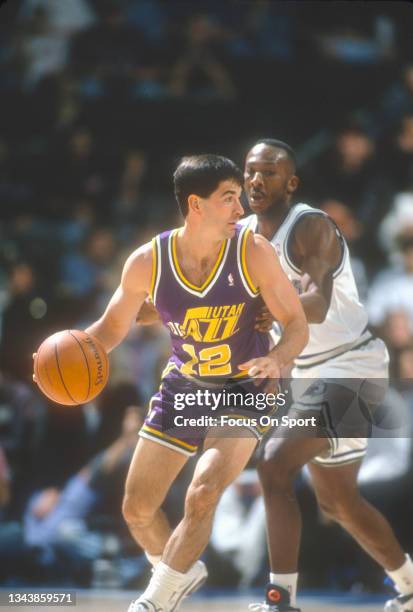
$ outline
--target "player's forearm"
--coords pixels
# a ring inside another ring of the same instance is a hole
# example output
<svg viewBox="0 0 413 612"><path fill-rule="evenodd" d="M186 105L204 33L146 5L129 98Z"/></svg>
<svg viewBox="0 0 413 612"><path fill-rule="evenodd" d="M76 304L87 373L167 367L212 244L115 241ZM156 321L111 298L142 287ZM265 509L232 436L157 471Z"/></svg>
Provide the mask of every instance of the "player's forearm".
<svg viewBox="0 0 413 612"><path fill-rule="evenodd" d="M300 300L304 310L306 317L308 323L315 324L319 324L323 323L327 315L329 307L324 297L316 292L308 292L300 295Z"/></svg>
<svg viewBox="0 0 413 612"><path fill-rule="evenodd" d="M103 317L88 327L85 331L98 339L108 353L121 343L121 342L126 336L129 330L130 326L126 324L114 321L109 317Z"/></svg>
<svg viewBox="0 0 413 612"><path fill-rule="evenodd" d="M309 332L307 323L302 317L292 319L285 327L280 342L270 351L269 355L274 355L277 359L280 369L291 363L302 351L305 347L309 338Z"/></svg>

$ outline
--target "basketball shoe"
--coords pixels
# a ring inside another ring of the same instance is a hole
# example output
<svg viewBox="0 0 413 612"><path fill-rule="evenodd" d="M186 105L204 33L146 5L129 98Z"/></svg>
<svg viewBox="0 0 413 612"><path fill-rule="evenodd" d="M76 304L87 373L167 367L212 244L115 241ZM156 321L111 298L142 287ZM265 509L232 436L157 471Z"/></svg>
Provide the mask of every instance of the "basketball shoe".
<svg viewBox="0 0 413 612"><path fill-rule="evenodd" d="M166 607L162 606L143 596L131 603L127 612L177 612L183 599L196 591L204 584L208 576L207 568L203 562L198 559L187 573L185 580L178 591L172 593Z"/></svg>
<svg viewBox="0 0 413 612"><path fill-rule="evenodd" d="M131 603L128 609L128 612L168 612L165 608L159 606L152 601L148 599L143 599L139 598L141 599L135 601Z"/></svg>
<svg viewBox="0 0 413 612"><path fill-rule="evenodd" d="M204 584L208 576L208 572L206 566L203 561L199 560L194 563L194 564L190 570L188 571L186 579L179 592L177 593L176 598L173 602L170 612L177 612L183 599L195 592Z"/></svg>
<svg viewBox="0 0 413 612"><path fill-rule="evenodd" d="M301 612L300 609L290 606L290 593L285 589L271 583L269 583L266 588L266 601L261 603L254 603L249 605L249 610L252 612Z"/></svg>
<svg viewBox="0 0 413 612"><path fill-rule="evenodd" d="M395 598L391 600L387 601L384 607L384 612L407 612L413 610L413 593L407 595L400 595Z"/></svg>

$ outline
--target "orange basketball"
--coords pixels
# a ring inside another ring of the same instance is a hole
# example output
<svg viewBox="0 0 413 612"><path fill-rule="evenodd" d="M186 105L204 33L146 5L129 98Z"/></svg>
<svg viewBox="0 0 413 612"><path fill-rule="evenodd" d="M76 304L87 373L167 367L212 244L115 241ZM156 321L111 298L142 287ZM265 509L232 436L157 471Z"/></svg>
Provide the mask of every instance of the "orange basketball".
<svg viewBox="0 0 413 612"><path fill-rule="evenodd" d="M109 362L105 350L99 341L85 332L77 330L66 330L54 334L46 339L39 347L34 362L34 372L37 384L42 392L50 399L60 404L69 405L78 405L89 401L96 397L103 389L107 383L109 372Z"/></svg>

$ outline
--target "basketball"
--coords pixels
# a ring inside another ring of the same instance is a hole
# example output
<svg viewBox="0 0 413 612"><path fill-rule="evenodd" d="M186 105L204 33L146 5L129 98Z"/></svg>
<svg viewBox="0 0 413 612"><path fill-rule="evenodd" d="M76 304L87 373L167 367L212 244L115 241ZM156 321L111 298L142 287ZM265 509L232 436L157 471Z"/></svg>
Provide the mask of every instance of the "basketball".
<svg viewBox="0 0 413 612"><path fill-rule="evenodd" d="M107 382L109 373L109 361L105 350L97 339L83 331L75 330L65 330L56 333L45 339L38 349L34 359L34 373L36 381L41 391L50 399L57 403L65 405L76 405L85 403L96 397L104 388Z"/></svg>

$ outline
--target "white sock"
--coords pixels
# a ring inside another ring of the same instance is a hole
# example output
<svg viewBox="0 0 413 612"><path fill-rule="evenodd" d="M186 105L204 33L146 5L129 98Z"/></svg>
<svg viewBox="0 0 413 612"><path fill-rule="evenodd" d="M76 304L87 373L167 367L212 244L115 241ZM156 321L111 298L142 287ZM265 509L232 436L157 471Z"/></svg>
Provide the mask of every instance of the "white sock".
<svg viewBox="0 0 413 612"><path fill-rule="evenodd" d="M385 571L388 575L394 582L398 591L404 595L411 594L413 591L413 563L409 555L406 554L406 560L402 566L398 569L393 571Z"/></svg>
<svg viewBox="0 0 413 612"><path fill-rule="evenodd" d="M157 566L157 565L161 560L162 555L152 555L149 553L145 551L145 554L148 560L154 568Z"/></svg>
<svg viewBox="0 0 413 612"><path fill-rule="evenodd" d="M297 587L298 573L282 574L270 573L270 582L287 590L290 594L290 602L292 606L296 606L296 595Z"/></svg>
<svg viewBox="0 0 413 612"><path fill-rule="evenodd" d="M148 586L142 596L142 598L148 598L158 605L167 608L172 595L181 589L181 587L186 578L186 574L181 573L174 570L161 561L160 561L155 568L151 579Z"/></svg>

